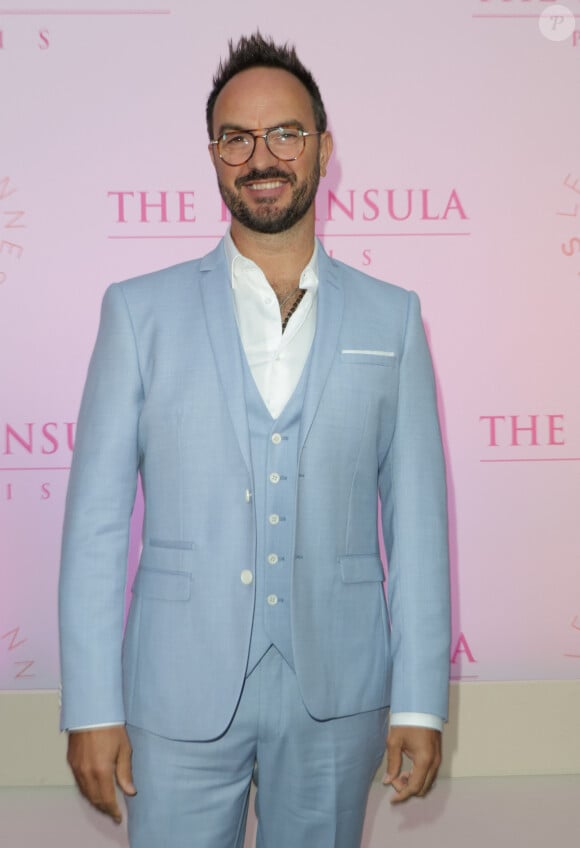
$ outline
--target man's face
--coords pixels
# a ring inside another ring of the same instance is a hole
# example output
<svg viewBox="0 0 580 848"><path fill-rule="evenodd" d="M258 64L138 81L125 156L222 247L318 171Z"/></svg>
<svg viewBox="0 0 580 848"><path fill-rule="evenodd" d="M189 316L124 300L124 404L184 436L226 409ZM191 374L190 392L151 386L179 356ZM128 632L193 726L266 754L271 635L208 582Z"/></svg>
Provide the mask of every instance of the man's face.
<svg viewBox="0 0 580 848"><path fill-rule="evenodd" d="M210 151L216 169L220 193L233 218L248 229L263 233L279 233L290 229L308 213L314 218L314 201L320 177L324 175L332 147L330 133L305 138L305 147L298 159L289 162L277 159L267 148L263 139L257 139L252 157L244 165L228 166L219 157L215 145L210 145ZM281 126L294 126L309 132L316 132L314 115L309 94L300 81L291 74L281 69L256 67L242 72L231 79L222 90L216 101L213 118L214 138L229 130L258 130L262 132L269 128Z"/></svg>

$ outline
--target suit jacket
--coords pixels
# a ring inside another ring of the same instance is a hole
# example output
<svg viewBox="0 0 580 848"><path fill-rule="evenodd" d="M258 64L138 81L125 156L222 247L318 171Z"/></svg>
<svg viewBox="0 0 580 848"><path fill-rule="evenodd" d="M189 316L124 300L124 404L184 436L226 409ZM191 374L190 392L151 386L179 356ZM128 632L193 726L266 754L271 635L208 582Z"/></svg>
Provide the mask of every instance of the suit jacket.
<svg viewBox="0 0 580 848"><path fill-rule="evenodd" d="M241 570L254 568L255 515L245 493L253 488L240 347L223 244L207 256L110 287L104 297L100 326L81 405L66 509L60 587L63 728L126 721L172 739L211 739L222 733L232 717L244 680L253 617L254 589L240 582ZM301 425L295 547L292 568L291 611L295 670L306 708L318 720L376 709L390 703L392 711L420 711L446 717L449 658L449 610L445 478L432 369L416 295L367 276L320 253L317 326ZM143 548L123 644L124 596L130 519L139 473L145 497ZM385 600L377 527L377 492L382 502L381 527L388 558L388 609Z"/></svg>

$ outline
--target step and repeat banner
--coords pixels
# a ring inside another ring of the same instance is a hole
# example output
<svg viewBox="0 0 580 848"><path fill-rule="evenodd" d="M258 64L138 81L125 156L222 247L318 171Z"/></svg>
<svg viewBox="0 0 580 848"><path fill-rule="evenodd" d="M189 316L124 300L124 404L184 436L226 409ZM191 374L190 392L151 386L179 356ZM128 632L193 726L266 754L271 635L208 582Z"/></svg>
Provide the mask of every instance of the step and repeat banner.
<svg viewBox="0 0 580 848"><path fill-rule="evenodd" d="M15 0L0 11L0 689L56 689L59 678L56 627L56 592L61 523L80 395L97 325L101 296L109 283L206 253L228 227L208 154L203 112L213 73L231 38L256 30L293 43L320 83L335 140L335 156L317 198L317 231L327 251L359 269L419 292L436 368L449 475L453 594L452 678L465 680L570 679L580 672L580 399L578 369L580 358L580 0L561 5L535 0L364 0L345 9L330 0L293 0L290 6L253 1L202 5L184 0L79 0L34 6ZM131 569L139 552L138 502L131 554Z"/></svg>

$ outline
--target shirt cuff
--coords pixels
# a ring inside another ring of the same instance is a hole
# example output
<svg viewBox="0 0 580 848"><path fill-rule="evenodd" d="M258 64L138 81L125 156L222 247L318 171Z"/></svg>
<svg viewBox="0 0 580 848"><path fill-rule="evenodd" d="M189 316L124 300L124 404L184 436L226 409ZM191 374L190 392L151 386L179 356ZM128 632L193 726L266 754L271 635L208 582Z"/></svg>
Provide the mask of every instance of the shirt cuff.
<svg viewBox="0 0 580 848"><path fill-rule="evenodd" d="M390 726L416 726L428 728L442 732L444 723L443 719L439 716L425 713L409 712L398 712L390 714Z"/></svg>
<svg viewBox="0 0 580 848"><path fill-rule="evenodd" d="M76 727L72 727L66 728L67 732L73 732L90 730L109 727L123 727L124 723L115 722L111 723L105 723L93 725Z"/></svg>

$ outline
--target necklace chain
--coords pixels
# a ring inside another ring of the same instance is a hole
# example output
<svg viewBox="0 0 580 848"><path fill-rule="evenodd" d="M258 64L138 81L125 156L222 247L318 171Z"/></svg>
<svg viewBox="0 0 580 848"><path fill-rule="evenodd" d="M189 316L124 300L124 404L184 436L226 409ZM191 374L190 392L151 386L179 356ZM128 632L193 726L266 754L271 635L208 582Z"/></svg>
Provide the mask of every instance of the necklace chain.
<svg viewBox="0 0 580 848"><path fill-rule="evenodd" d="M299 290L299 286L290 291L282 300L279 300L279 304L280 310L282 310L284 306Z"/></svg>
<svg viewBox="0 0 580 848"><path fill-rule="evenodd" d="M298 288L294 292L295 300L285 317L282 320L282 333L284 333L290 319L298 307L304 295L306 290ZM289 300L289 296L279 305L282 310L282 305ZM296 297L296 292L298 294Z"/></svg>

